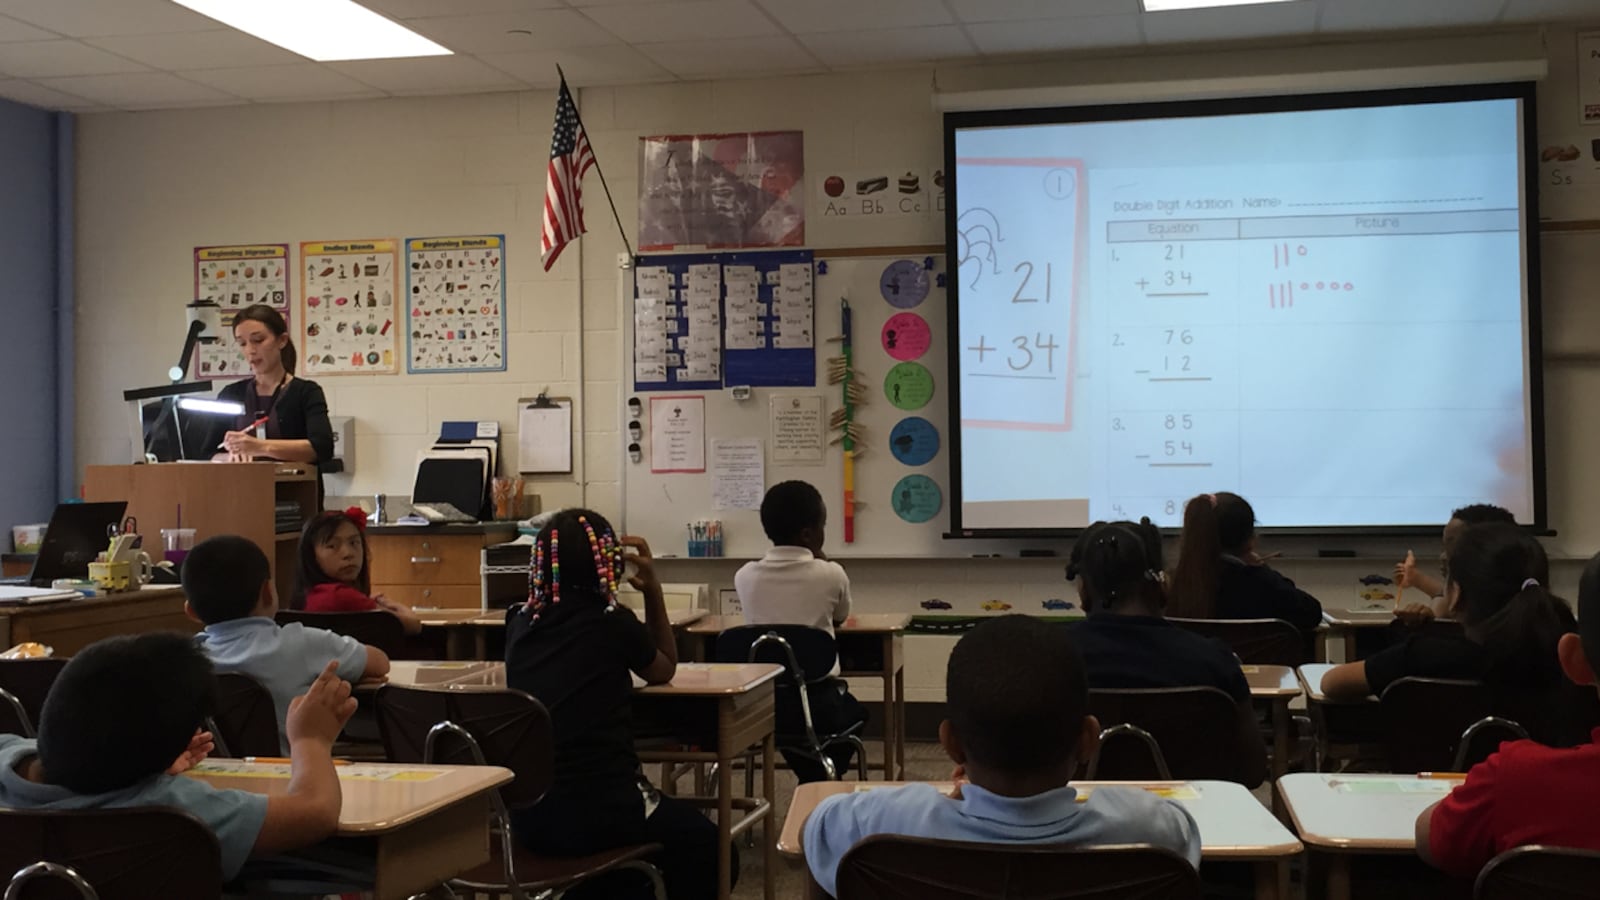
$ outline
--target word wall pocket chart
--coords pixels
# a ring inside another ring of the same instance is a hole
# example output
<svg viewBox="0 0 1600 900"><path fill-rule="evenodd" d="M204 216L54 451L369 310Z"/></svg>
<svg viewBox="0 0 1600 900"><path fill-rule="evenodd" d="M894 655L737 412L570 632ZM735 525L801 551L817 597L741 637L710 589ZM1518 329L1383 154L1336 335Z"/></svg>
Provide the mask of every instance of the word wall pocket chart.
<svg viewBox="0 0 1600 900"><path fill-rule="evenodd" d="M208 331L202 336L214 339L197 343L191 373L201 379L223 379L240 377L250 373L243 354L234 342L231 331L234 318L240 310L258 304L265 304L283 313L289 319L289 287L292 274L287 243L196 247L194 253L194 301L218 306L222 335Z"/></svg>
<svg viewBox="0 0 1600 900"><path fill-rule="evenodd" d="M411 374L506 371L506 279L505 240L503 235L474 235L449 237L413 238L406 240L407 371Z"/></svg>
<svg viewBox="0 0 1600 900"><path fill-rule="evenodd" d="M401 327L398 300L398 240L392 239L328 242L305 242L301 244L302 307L304 370L307 375L332 374L397 374Z"/></svg>

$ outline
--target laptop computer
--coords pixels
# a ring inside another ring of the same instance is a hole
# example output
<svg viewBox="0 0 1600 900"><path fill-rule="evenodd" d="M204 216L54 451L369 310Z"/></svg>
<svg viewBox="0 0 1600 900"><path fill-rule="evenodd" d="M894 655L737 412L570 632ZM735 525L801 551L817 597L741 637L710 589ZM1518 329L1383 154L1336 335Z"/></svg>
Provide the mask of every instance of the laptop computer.
<svg viewBox="0 0 1600 900"><path fill-rule="evenodd" d="M122 521L128 504L124 501L58 504L47 527L30 576L0 580L0 584L5 584L49 588L54 580L64 578L87 578L89 563L110 546L107 531L109 527Z"/></svg>

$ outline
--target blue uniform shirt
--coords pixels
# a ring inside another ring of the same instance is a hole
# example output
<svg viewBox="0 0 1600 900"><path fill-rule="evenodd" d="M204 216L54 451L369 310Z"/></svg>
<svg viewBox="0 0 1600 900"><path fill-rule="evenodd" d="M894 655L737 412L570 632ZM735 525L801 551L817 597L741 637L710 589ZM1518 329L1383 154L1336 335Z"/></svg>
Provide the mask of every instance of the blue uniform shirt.
<svg viewBox="0 0 1600 900"><path fill-rule="evenodd" d="M280 626L273 620L265 617L248 617L208 625L197 637L198 643L211 659L218 674L237 673L251 677L262 685L273 697L283 752L288 751L284 725L290 701L306 691L330 661L338 661L338 677L353 683L360 679L366 667L366 646L352 638L297 623Z"/></svg>
<svg viewBox="0 0 1600 900"><path fill-rule="evenodd" d="M1069 786L1022 798L1001 797L969 783L962 786L962 800L954 800L931 785L915 784L830 796L817 806L804 825L802 840L805 858L818 884L831 895L835 894L837 868L844 855L859 841L874 834L893 834L936 839L1001 843L1103 845L1143 843L1169 849L1186 857L1197 869L1200 861L1200 837L1195 821L1183 806L1140 789L1096 787L1085 802L1077 802L1077 791Z"/></svg>
<svg viewBox="0 0 1600 900"><path fill-rule="evenodd" d="M79 795L62 786L32 782L16 772L17 765L36 753L37 741L12 735L0 735L0 807L25 810L79 810L171 806L185 811L200 819L216 835L220 849L222 874L226 881L236 877L254 846L267 814L268 796L220 789L189 777L158 774L125 788L98 795Z"/></svg>

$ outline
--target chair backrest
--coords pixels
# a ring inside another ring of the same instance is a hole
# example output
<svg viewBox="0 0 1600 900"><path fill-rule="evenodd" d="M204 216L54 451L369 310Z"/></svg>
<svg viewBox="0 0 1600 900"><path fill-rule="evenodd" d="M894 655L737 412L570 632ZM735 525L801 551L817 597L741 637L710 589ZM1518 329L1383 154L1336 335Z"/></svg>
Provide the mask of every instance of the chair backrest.
<svg viewBox="0 0 1600 900"><path fill-rule="evenodd" d="M275 616L279 624L298 622L308 627L320 628L350 637L380 650L392 658L404 655L405 639L403 626L397 617L381 609L364 612L313 612L280 609Z"/></svg>
<svg viewBox="0 0 1600 900"><path fill-rule="evenodd" d="M1172 778L1228 780L1254 787L1265 773L1245 771L1241 760L1247 756L1242 747L1237 704L1228 694L1214 687L1184 687L1180 688L1089 690L1089 712L1098 718L1102 727L1108 729L1120 724L1130 724L1150 734L1159 746ZM1128 741L1099 754L1097 780L1148 780L1162 777L1139 741Z"/></svg>
<svg viewBox="0 0 1600 900"><path fill-rule="evenodd" d="M215 836L208 827L187 812L171 807L76 811L34 811L0 810L0 873L14 873L41 861L70 867L92 886L101 900L166 897L202 900L221 897L222 879L220 853ZM18 888L19 900L50 900L82 897L78 889L56 878L37 878Z"/></svg>
<svg viewBox="0 0 1600 900"><path fill-rule="evenodd" d="M1202 895L1198 873L1184 858L1169 850L1143 845L1079 848L1056 845L1029 845L962 842L879 834L858 842L840 861L836 883L836 900L1075 900L1107 900L1130 897L1142 900L1198 900Z"/></svg>
<svg viewBox="0 0 1600 900"><path fill-rule="evenodd" d="M1428 771L1449 771L1454 762L1461 737L1473 723L1491 714L1490 692L1482 682L1431 678L1404 677L1388 686L1380 697L1384 743L1389 771L1400 773Z"/></svg>
<svg viewBox="0 0 1600 900"><path fill-rule="evenodd" d="M714 654L716 662L729 663L762 662L783 665L788 670L788 655L775 643L756 644L765 635L771 633L783 638L792 649L807 683L828 677L837 660L837 645L834 637L820 629L796 625L744 625L724 631L717 637ZM784 678L792 678L794 673L786 671ZM756 652L751 656L752 646Z"/></svg>
<svg viewBox="0 0 1600 900"><path fill-rule="evenodd" d="M1297 667L1308 662L1306 639L1293 624L1280 619L1194 619L1168 617L1167 621L1189 631L1218 639L1228 645L1245 665L1279 665Z"/></svg>
<svg viewBox="0 0 1600 900"><path fill-rule="evenodd" d="M1455 772L1465 772L1498 750L1500 744L1509 741L1530 739L1528 732L1517 721L1497 716L1486 716L1470 725L1459 738L1450 771Z"/></svg>
<svg viewBox="0 0 1600 900"><path fill-rule="evenodd" d="M17 707L8 702L0 703L0 733L15 734L30 736L36 731L44 701L52 685L68 661L63 658L45 658L41 659L0 660L0 688L18 701L21 713L26 715L26 721L21 720Z"/></svg>
<svg viewBox="0 0 1600 900"><path fill-rule="evenodd" d="M1476 900L1587 900L1594 897L1600 881L1600 852L1585 850L1530 845L1509 850L1497 856L1486 865L1477 878L1473 895Z"/></svg>
<svg viewBox="0 0 1600 900"><path fill-rule="evenodd" d="M46 895L46 887L36 885L30 888L30 884L39 878L50 878L72 888L82 900L99 900L98 894L85 878L70 867L50 862L41 861L22 868L14 874L6 885L3 900L22 900L27 896L42 897Z"/></svg>
<svg viewBox="0 0 1600 900"><path fill-rule="evenodd" d="M281 752L279 725L273 699L269 691L249 676L236 673L218 674L214 680L211 722L219 756L238 758L250 756L278 756Z"/></svg>
<svg viewBox="0 0 1600 900"><path fill-rule="evenodd" d="M525 692L509 689L490 690L384 686L376 693L375 704L380 733L388 760L400 763L429 763L463 765L484 764L504 767L514 772L515 780L501 788L501 795L509 809L529 807L545 795L554 779L553 731L549 713L539 701ZM472 744L445 730L435 736L430 759L429 733L446 721L468 733ZM476 758L473 743L483 759Z"/></svg>

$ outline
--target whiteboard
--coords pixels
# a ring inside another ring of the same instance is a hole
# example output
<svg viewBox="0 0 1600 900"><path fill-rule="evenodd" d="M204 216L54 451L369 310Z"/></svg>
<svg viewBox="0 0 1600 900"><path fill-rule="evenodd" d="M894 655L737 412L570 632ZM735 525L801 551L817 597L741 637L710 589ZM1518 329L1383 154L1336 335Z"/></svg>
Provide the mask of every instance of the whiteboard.
<svg viewBox="0 0 1600 900"><path fill-rule="evenodd" d="M896 361L884 348L881 332L890 316L903 311L887 302L880 293L879 279L887 265L903 257L819 258L815 287L817 388L752 388L749 399L735 400L730 389L705 392L706 440L756 437L764 442L766 485L791 479L806 480L820 489L828 508L826 551L830 557L958 557L1007 549L998 542L947 541L949 492L946 296L937 276L944 271L943 257L932 257L928 297L912 310L929 324L932 337L926 353L917 359L932 375L935 390L927 404L916 411L899 410L884 395L884 379ZM825 340L839 333L839 299L848 298L853 310L856 369L871 398L858 409L857 420L866 428L866 449L856 461L857 518L855 543L843 543L842 450L830 444L821 465L773 464L769 428L771 398L823 395L826 415L841 407L841 387L827 384L827 358L839 355L839 345ZM656 555L687 555L687 523L708 518L722 521L726 558L757 558L769 547L756 510L714 510L709 473L651 474L647 446L640 464L624 460L624 528L648 538ZM920 416L934 426L940 438L938 453L919 467L902 464L889 450L889 436L896 423L907 416ZM939 512L926 522L911 524L895 513L894 489L902 476L924 474L938 485L943 499ZM648 412L650 393L636 395ZM909 258L919 266L927 257ZM648 421L640 423L648 437Z"/></svg>

